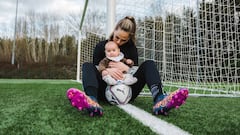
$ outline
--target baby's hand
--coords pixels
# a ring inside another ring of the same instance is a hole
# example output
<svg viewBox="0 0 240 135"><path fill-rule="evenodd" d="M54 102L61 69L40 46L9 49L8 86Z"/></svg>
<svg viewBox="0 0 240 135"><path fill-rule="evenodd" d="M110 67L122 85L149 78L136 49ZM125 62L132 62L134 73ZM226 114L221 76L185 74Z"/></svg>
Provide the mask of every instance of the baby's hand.
<svg viewBox="0 0 240 135"><path fill-rule="evenodd" d="M130 59L127 59L126 62L126 64L130 65L134 62Z"/></svg>

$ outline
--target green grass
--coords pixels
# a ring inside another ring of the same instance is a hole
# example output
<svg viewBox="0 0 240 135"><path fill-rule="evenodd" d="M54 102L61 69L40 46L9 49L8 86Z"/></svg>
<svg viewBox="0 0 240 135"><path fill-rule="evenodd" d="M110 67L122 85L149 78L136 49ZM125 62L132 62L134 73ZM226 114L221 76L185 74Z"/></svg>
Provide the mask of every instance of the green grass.
<svg viewBox="0 0 240 135"><path fill-rule="evenodd" d="M73 87L81 89L81 85L73 81L67 80L33 80L23 79L19 80L5 79L0 79L0 135L25 135L29 134L34 135L40 134L49 135L58 135L91 134L118 135L146 134L151 135L156 134L149 129L117 107L104 103L100 103L104 109L104 113L103 117L90 117L85 113L79 111L71 106L65 95L67 89ZM232 135L240 133L240 106L239 108L240 98L223 98L189 97L184 105L178 109L172 110L168 116L157 116L157 117L173 124L195 135L203 135L207 134L216 135L225 134ZM151 113L152 103L152 98L144 97L139 97L131 104L133 104Z"/></svg>
<svg viewBox="0 0 240 135"><path fill-rule="evenodd" d="M79 88L81 86L79 84L72 81L67 81L59 80L61 81L39 80L0 80L0 96L1 94L0 103L0 135L26 135L28 134L35 135L39 134L44 135L76 135L74 134L83 135L92 134L112 135L112 134L116 135L147 134L154 135L155 133L150 130L150 128L144 126L139 122L132 118L127 114L117 107L106 104L101 104L104 108L104 116L99 118L100 117L93 118L87 115L83 112L81 112L71 106L65 95L68 88L73 87ZM134 129L136 130L129 130Z"/></svg>
<svg viewBox="0 0 240 135"><path fill-rule="evenodd" d="M167 117L163 116L157 116L160 118L179 127L184 130L189 132L195 135L208 135L206 134L213 135L235 135L240 133L240 109L239 105L240 101L240 98L223 98L193 97L189 97L186 103L178 109L171 110ZM151 109L146 109L152 107L151 102L152 104L152 98L146 97L142 97L133 102L133 104L151 113Z"/></svg>

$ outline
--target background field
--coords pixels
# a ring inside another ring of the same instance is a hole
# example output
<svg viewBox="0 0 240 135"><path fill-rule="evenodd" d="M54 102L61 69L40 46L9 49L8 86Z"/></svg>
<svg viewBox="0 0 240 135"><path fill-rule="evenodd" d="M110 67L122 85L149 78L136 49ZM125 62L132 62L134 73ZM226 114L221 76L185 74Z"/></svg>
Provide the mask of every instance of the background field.
<svg viewBox="0 0 240 135"><path fill-rule="evenodd" d="M0 79L0 120L0 134L16 135L17 134L47 134L56 135L77 134L112 134L116 135L145 134L149 135L154 134L150 129L139 122L117 107L110 105L107 103L101 103L104 109L104 113L103 117L89 117L86 113L77 111L76 109L70 106L65 94L67 89L73 87L81 89L81 85L79 83L69 80L28 80L22 79L18 80L4 79ZM240 107L239 109L240 98L223 98L189 97L186 104L176 110L172 110L169 116L156 116L159 118L176 125L194 135L207 134L228 134L228 135L240 133L239 125L240 127ZM150 113L151 113L152 103L152 99L148 97L138 97L132 104L141 108Z"/></svg>

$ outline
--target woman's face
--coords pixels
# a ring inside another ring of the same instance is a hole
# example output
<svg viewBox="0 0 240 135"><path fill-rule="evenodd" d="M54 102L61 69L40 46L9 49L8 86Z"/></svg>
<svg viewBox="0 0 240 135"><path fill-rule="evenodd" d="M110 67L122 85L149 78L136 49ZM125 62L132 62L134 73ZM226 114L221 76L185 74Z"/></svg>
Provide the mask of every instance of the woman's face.
<svg viewBox="0 0 240 135"><path fill-rule="evenodd" d="M122 30L119 28L120 29L115 30L113 34L113 41L119 46L123 45L124 43L128 42L129 38L129 32L125 32L127 31Z"/></svg>

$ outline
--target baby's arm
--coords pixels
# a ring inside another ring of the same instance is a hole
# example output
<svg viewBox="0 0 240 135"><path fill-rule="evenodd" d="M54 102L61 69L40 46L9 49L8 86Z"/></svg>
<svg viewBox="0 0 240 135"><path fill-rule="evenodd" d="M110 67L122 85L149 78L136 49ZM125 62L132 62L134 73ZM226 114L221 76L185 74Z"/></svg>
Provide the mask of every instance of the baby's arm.
<svg viewBox="0 0 240 135"><path fill-rule="evenodd" d="M132 67L134 64L133 60L124 58L124 63L125 63L130 67Z"/></svg>
<svg viewBox="0 0 240 135"><path fill-rule="evenodd" d="M99 63L99 69L98 67L99 72L103 75L104 73L106 76L106 72L104 72L108 66L109 60L106 58L102 59Z"/></svg>

